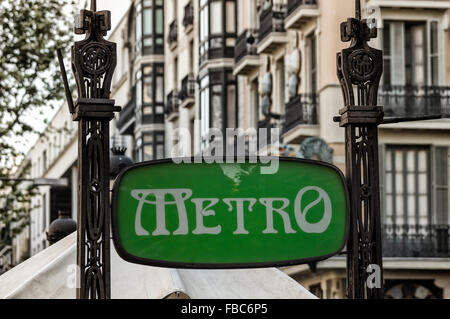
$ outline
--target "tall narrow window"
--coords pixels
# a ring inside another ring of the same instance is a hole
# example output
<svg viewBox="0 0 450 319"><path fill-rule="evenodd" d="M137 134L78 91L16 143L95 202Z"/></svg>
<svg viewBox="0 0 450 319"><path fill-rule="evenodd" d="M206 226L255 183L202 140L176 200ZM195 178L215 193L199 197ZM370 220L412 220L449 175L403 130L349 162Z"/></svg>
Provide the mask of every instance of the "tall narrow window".
<svg viewBox="0 0 450 319"><path fill-rule="evenodd" d="M145 134L143 138L143 147L144 161L149 161L154 159L154 153L153 138L153 134L151 133L149 134Z"/></svg>
<svg viewBox="0 0 450 319"><path fill-rule="evenodd" d="M425 76L426 68L426 60L425 56L426 52L425 39L425 23L405 23L405 63L406 85L426 85L426 80Z"/></svg>
<svg viewBox="0 0 450 319"><path fill-rule="evenodd" d="M209 59L221 58L234 56L234 48L237 28L236 25L237 21L236 16L236 0L200 0L200 63L202 63Z"/></svg>
<svg viewBox="0 0 450 319"><path fill-rule="evenodd" d="M43 158L42 162L43 160L43 172L44 174L47 169L47 151L45 151L47 150L43 151L42 160Z"/></svg>
<svg viewBox="0 0 450 319"><path fill-rule="evenodd" d="M200 88L200 113L201 127L202 145L203 149L207 144L206 137L208 133L210 126L210 95L209 80L209 76L205 76L201 81Z"/></svg>
<svg viewBox="0 0 450 319"><path fill-rule="evenodd" d="M195 142L196 144L195 136L196 132L195 131L195 118L192 118L189 123L190 126L189 129L191 137L191 156L197 155L195 153Z"/></svg>
<svg viewBox="0 0 450 319"><path fill-rule="evenodd" d="M317 93L317 47L316 37L314 33L312 33L308 38L309 48L309 52L308 56L310 60L309 66L309 70L308 71L310 75L309 92L310 93Z"/></svg>
<svg viewBox="0 0 450 319"><path fill-rule="evenodd" d="M407 147L388 147L386 151L385 161L386 173L386 224L398 226L425 226L429 225L431 221L430 206L430 152L429 148Z"/></svg>
<svg viewBox="0 0 450 319"><path fill-rule="evenodd" d="M281 59L277 61L276 67L277 67L276 71L277 77L276 75L277 83L277 89L278 101L277 105L278 109L277 112L282 114L283 112L284 114L285 94L286 85L285 74L285 67L284 58L281 58Z"/></svg>
<svg viewBox="0 0 450 319"><path fill-rule="evenodd" d="M141 70L137 72L137 81L136 85L137 93L136 97L137 101L136 105L138 110L142 110L142 121L144 124L155 123L163 123L164 119L164 68L162 64L150 64L148 65L143 65Z"/></svg>
<svg viewBox="0 0 450 319"><path fill-rule="evenodd" d="M435 216L434 215L434 220L437 225L448 225L449 221L449 154L449 148L444 146L436 146L433 150L433 154L434 176L432 184L434 188L434 193L433 200Z"/></svg>
<svg viewBox="0 0 450 319"><path fill-rule="evenodd" d="M136 5L136 52L139 54L164 54L164 11L163 13L164 5L163 0L139 0Z"/></svg>
<svg viewBox="0 0 450 319"><path fill-rule="evenodd" d="M201 63L202 61L207 59L207 54L209 50L209 11L208 0L201 0L200 3L200 59Z"/></svg>
<svg viewBox="0 0 450 319"><path fill-rule="evenodd" d="M193 73L194 71L194 42L195 41L191 40L189 46L189 72Z"/></svg>
<svg viewBox="0 0 450 319"><path fill-rule="evenodd" d="M174 67L174 76L173 74L174 82L174 91L178 91L178 61L178 57L175 57L173 65Z"/></svg>
<svg viewBox="0 0 450 319"><path fill-rule="evenodd" d="M212 127L216 129L222 129L223 125L223 117L224 119L223 109L222 96L223 94L222 89L222 85L220 84L215 84L211 86L211 110L212 118L211 116L212 122Z"/></svg>
<svg viewBox="0 0 450 319"><path fill-rule="evenodd" d="M165 139L164 136L164 132L155 131L157 132L152 132L144 133L143 138L143 160L148 161L162 159L165 157L164 150Z"/></svg>
<svg viewBox="0 0 450 319"><path fill-rule="evenodd" d="M139 0L136 5L136 25L135 23L136 29L135 33L136 39L136 51L139 55L140 54L142 50L142 31L143 27L142 22L143 21L142 14L142 4Z"/></svg>
<svg viewBox="0 0 450 319"><path fill-rule="evenodd" d="M439 85L439 44L438 37L439 39L438 32L438 22L434 21L433 20L430 24L430 59L431 81L431 85L435 86Z"/></svg>
<svg viewBox="0 0 450 319"><path fill-rule="evenodd" d="M390 37L391 31L391 24L387 23L385 23L383 31L383 60L384 64L383 79L383 84L387 86L391 85L392 84L391 77L391 63L392 59L391 54L391 35Z"/></svg>
<svg viewBox="0 0 450 319"><path fill-rule="evenodd" d="M204 141L210 127L221 130L224 135L226 128L235 128L237 124L237 116L238 114L236 98L236 80L233 75L231 70L225 69L213 69L201 80L200 103L202 127L201 131L204 147L210 141Z"/></svg>
<svg viewBox="0 0 450 319"><path fill-rule="evenodd" d="M136 73L136 121L138 122L142 120L142 113L143 93L143 91L142 70L140 68Z"/></svg>

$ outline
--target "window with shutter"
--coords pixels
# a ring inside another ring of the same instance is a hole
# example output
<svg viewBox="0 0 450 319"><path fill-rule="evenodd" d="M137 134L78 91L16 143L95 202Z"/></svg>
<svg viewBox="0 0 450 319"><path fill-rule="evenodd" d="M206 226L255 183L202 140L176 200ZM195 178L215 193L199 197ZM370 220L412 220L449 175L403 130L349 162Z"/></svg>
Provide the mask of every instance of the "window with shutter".
<svg viewBox="0 0 450 319"><path fill-rule="evenodd" d="M434 199L433 201L434 205L434 216L435 220L434 222L438 225L448 225L449 221L449 186L448 188L449 180L449 162L448 164L449 152L448 147L434 147L433 153L434 165L434 171L432 185L433 185Z"/></svg>
<svg viewBox="0 0 450 319"><path fill-rule="evenodd" d="M438 21L410 21L406 22L400 21L385 21L382 34L383 42L384 66L383 83L385 86L396 85L418 86L429 85L439 85L441 73L440 68L440 57L441 47Z"/></svg>
<svg viewBox="0 0 450 319"><path fill-rule="evenodd" d="M440 52L439 40L438 25L438 21L431 21L429 30L430 34L429 37L430 41L429 56L430 81L430 85L436 86L440 84L440 76L439 72L440 56L439 52Z"/></svg>

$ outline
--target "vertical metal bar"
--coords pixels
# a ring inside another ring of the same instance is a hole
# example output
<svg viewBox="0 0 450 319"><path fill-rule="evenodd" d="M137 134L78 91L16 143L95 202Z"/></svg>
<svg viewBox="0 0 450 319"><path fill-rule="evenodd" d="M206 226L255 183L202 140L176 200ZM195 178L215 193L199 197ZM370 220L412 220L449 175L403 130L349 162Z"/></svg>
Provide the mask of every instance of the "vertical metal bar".
<svg viewBox="0 0 450 319"><path fill-rule="evenodd" d="M111 215L110 202L110 186L109 182L110 170L110 157L109 146L110 148L109 120L102 121L103 131L103 157L104 169L102 173L103 175L103 188L104 195L103 200L103 204L105 208L105 212L103 230L103 241L104 245L103 258L104 283L105 287L105 298L110 300L111 296L111 274L110 251L110 219Z"/></svg>
<svg viewBox="0 0 450 319"><path fill-rule="evenodd" d="M357 222L357 214L359 201L359 197L357 193L350 192L350 204L351 208L349 237L347 245L347 282L348 286L347 291L347 297L351 299L355 299L359 292L354 284L360 276L360 270L358 264L358 253ZM347 182L350 190L356 189L354 183L355 179L353 175L356 170L356 152L353 145L353 141L355 140L355 128L348 126L346 129L346 162Z"/></svg>
<svg viewBox="0 0 450 319"><path fill-rule="evenodd" d="M77 204L78 210L77 215L78 219L77 228L77 256L78 274L77 299L85 299L86 283L84 279L86 277L85 273L86 255L85 249L86 247L85 240L86 208L85 206L87 193L83 189L87 179L85 165L86 167L86 121L83 120L79 122L78 137L78 148L79 152L78 157L78 206Z"/></svg>
<svg viewBox="0 0 450 319"><path fill-rule="evenodd" d="M91 0L91 10L92 12L96 12L97 10L97 3L96 3L97 1L95 0Z"/></svg>
<svg viewBox="0 0 450 319"><path fill-rule="evenodd" d="M379 160L378 147L379 143L378 138L378 126L373 126L369 128L369 140L373 142L371 143L373 158L369 159L372 163L368 166L372 168L370 178L372 182L371 213L375 224L373 227L374 237L371 241L375 244L372 247L372 262L380 267L381 287L369 290L372 299L383 299L384 295L384 288L383 280L384 276L383 271L382 246L381 217L380 197L379 179Z"/></svg>
<svg viewBox="0 0 450 319"><path fill-rule="evenodd" d="M361 5L360 0L355 0L355 13L356 11L355 17L356 19L361 20Z"/></svg>

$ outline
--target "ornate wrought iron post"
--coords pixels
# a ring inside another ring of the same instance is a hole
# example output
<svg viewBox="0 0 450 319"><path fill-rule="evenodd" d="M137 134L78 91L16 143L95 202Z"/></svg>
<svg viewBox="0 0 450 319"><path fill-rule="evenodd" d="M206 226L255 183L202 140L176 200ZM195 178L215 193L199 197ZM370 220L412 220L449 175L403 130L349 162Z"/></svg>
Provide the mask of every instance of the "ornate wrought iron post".
<svg viewBox="0 0 450 319"><path fill-rule="evenodd" d="M77 299L109 299L111 295L110 290L110 196L109 147L109 123L114 117L114 113L121 110L110 97L111 82L116 64L116 44L105 40L104 37L111 28L111 17L109 11L96 11L96 0L91 0L91 10L82 10L75 20L75 34L86 34L85 39L76 43L72 48L72 67L78 87L78 99L73 103L65 75L61 52L59 52L62 73L65 80L67 97L70 111L74 120L79 122L78 137L78 193L77 262L79 269L77 292Z"/></svg>
<svg viewBox="0 0 450 319"><path fill-rule="evenodd" d="M356 18L350 18L345 22L341 24L341 39L345 42L351 41L350 47L337 54L338 75L342 88L345 102L345 106L340 112L340 117L336 118L346 130L346 167L348 183L351 195L351 211L349 240L347 246L347 255L348 297L352 299L366 299L383 298L382 251L379 176L378 139L378 127L383 121L384 114L382 107L377 106L378 88L383 69L382 51L369 47L368 41L377 36L377 29L369 27L367 21L361 19L361 9L360 0L356 0ZM381 287L371 289L367 287L368 270L371 265L377 265L381 273Z"/></svg>

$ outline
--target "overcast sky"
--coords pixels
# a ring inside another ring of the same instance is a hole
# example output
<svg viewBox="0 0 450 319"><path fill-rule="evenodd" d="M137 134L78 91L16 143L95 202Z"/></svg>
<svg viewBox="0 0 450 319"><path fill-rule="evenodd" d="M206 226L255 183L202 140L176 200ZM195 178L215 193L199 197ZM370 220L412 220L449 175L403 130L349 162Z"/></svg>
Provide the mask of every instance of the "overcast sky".
<svg viewBox="0 0 450 319"><path fill-rule="evenodd" d="M112 31L120 21L123 16L127 11L130 5L131 1L129 0L97 0L97 10L107 10L111 11L112 25ZM37 130L42 131L45 129L44 119L51 120L59 109L61 105L64 101L61 101L56 107L52 108L48 107L48 109L44 110L43 115L39 114L39 111L33 112L34 114L30 115L27 122L29 122L34 125ZM19 140L15 142L15 143L20 150L27 153L29 149L33 146L37 139L37 136L33 135ZM66 69L70 71L70 67L66 64ZM78 12L82 4L80 4L76 11ZM82 35L81 38L85 38Z"/></svg>

